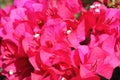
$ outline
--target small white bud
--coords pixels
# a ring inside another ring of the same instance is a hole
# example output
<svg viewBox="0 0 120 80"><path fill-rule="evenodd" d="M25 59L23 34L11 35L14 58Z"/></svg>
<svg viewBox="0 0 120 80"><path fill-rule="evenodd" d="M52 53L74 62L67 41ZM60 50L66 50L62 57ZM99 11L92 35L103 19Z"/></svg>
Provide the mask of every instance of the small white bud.
<svg viewBox="0 0 120 80"><path fill-rule="evenodd" d="M40 36L40 34L35 34L34 37L36 38Z"/></svg>
<svg viewBox="0 0 120 80"><path fill-rule="evenodd" d="M12 68L9 72L10 75L13 75L13 71Z"/></svg>
<svg viewBox="0 0 120 80"><path fill-rule="evenodd" d="M70 34L71 32L71 30L67 30L67 34Z"/></svg>
<svg viewBox="0 0 120 80"><path fill-rule="evenodd" d="M94 11L99 13L100 11L100 9L94 9L96 10Z"/></svg>
<svg viewBox="0 0 120 80"><path fill-rule="evenodd" d="M91 5L90 8L95 8L95 6L93 5Z"/></svg>

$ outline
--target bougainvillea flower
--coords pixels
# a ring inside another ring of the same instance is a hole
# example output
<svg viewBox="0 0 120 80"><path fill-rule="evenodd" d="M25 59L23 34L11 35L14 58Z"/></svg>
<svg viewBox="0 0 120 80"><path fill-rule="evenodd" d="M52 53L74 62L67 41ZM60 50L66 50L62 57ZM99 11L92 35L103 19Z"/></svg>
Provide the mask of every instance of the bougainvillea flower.
<svg viewBox="0 0 120 80"><path fill-rule="evenodd" d="M112 75L113 69L118 66L119 66L120 62L120 54L119 56L120 50L120 10L112 8L107 8L105 5L98 2L93 3L88 10L83 9L81 0L63 0L65 1L59 0L14 0L14 5L11 7L6 7L4 10L0 9L0 78L12 80L69 80L100 80L100 76L110 79Z"/></svg>
<svg viewBox="0 0 120 80"><path fill-rule="evenodd" d="M23 50L22 53L18 50L20 50L18 46L13 42L9 40L6 39L5 41L3 38L1 48L2 50L1 51L2 55L1 53L2 64L1 68L3 69L2 73L6 75L7 77L11 77L8 79L12 80L15 76L16 74L18 76L20 80L24 78L25 78L25 77L30 75L30 71L31 73L33 71L33 67L32 66L29 62L29 61L25 55ZM19 64L22 62L24 64Z"/></svg>
<svg viewBox="0 0 120 80"><path fill-rule="evenodd" d="M60 1L55 0L53 1L51 0L50 3L51 3L50 6L53 6L51 7L57 9L57 13L61 18L66 19L74 18L74 16L77 12L78 14L81 9L82 9L81 0L76 0L72 1L66 0L65 1L59 0ZM73 8L74 8L74 9L73 10Z"/></svg>
<svg viewBox="0 0 120 80"><path fill-rule="evenodd" d="M88 58L87 59L89 60L85 60L87 61L83 64L80 65L83 66L80 70L82 78L84 78L89 77L93 75L93 76L97 75L101 75L109 79L111 77L113 68L112 67L110 64L104 63L102 62L105 60L106 54L105 56L104 52L101 51L101 49L96 47L92 52ZM107 69L105 68L104 67L105 66L107 66ZM84 71L85 68L86 71ZM104 66L102 67L99 66ZM92 75L89 75L90 74Z"/></svg>

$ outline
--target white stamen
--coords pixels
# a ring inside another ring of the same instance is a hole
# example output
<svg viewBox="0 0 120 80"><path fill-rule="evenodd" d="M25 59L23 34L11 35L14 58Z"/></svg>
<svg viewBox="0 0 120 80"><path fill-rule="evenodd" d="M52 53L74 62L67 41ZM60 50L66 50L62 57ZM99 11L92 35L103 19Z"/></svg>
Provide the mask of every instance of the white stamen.
<svg viewBox="0 0 120 80"><path fill-rule="evenodd" d="M67 30L67 34L70 34L71 32L71 30Z"/></svg>
<svg viewBox="0 0 120 80"><path fill-rule="evenodd" d="M94 9L96 10L94 11L99 13L100 11L100 9Z"/></svg>
<svg viewBox="0 0 120 80"><path fill-rule="evenodd" d="M91 5L90 8L95 8L95 6L93 5Z"/></svg>
<svg viewBox="0 0 120 80"><path fill-rule="evenodd" d="M36 38L40 36L40 34L35 34L34 37Z"/></svg>
<svg viewBox="0 0 120 80"><path fill-rule="evenodd" d="M96 7L100 7L102 5L100 4L95 4Z"/></svg>
<svg viewBox="0 0 120 80"><path fill-rule="evenodd" d="M63 76L61 80L68 80L65 78Z"/></svg>
<svg viewBox="0 0 120 80"><path fill-rule="evenodd" d="M13 75L13 71L12 68L9 72L10 75Z"/></svg>

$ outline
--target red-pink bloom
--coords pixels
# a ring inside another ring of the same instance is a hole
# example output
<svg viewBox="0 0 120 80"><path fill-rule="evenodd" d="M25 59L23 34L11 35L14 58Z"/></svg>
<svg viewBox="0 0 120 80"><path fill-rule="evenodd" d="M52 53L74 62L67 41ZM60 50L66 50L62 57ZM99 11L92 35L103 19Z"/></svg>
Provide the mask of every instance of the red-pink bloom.
<svg viewBox="0 0 120 80"><path fill-rule="evenodd" d="M4 75L11 80L22 80L26 79L30 80L34 79L39 80L100 80L100 75L110 80L112 73L113 69L120 64L119 58L119 54L120 50L119 51L120 43L119 39L120 29L119 19L120 15L116 15L120 13L120 10L105 7L104 5L97 2L90 6L90 8L88 11L82 10L82 5L80 0L71 1L67 0L64 1L60 0L51 0L47 1L41 0L14 0L14 7L8 8L4 10L0 10L0 46L1 50L0 57L0 66L2 70L0 72L0 76ZM74 14L79 13L81 12L79 19L75 19Z"/></svg>
<svg viewBox="0 0 120 80"><path fill-rule="evenodd" d="M54 9L52 10L56 9L57 11L57 13L61 18L66 19L72 19L70 18L74 19L74 16L77 12L78 14L81 9L82 9L81 0L76 0L72 1L66 0L65 1L59 0L60 1L55 0L53 1L51 0L49 5L51 9Z"/></svg>
<svg viewBox="0 0 120 80"><path fill-rule="evenodd" d="M27 55L26 57L24 51L21 51L20 47L21 49L20 45L18 46L13 42L11 40L7 39L3 39L2 42L1 49L1 51L2 55L1 53L2 64L1 68L3 69L2 74L4 74L8 77L9 77L10 80L12 80L15 76L16 74L20 80L21 79L22 79L26 77L26 76L30 76L30 74L33 70L33 68L31 64L29 62L27 58ZM22 63L24 64L19 64Z"/></svg>

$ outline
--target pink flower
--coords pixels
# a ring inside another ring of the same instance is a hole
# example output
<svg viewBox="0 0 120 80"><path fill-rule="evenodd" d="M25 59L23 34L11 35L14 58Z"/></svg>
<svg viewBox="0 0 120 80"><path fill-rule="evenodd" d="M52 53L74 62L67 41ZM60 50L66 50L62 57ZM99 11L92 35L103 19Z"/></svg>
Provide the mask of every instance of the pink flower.
<svg viewBox="0 0 120 80"><path fill-rule="evenodd" d="M18 46L13 42L8 39L9 40L6 39L5 41L4 39L2 40L1 51L2 49L1 54L2 52L1 56L2 62L2 66L1 66L3 70L2 73L3 74L4 74L12 80L13 78L13 76L17 75L19 78L20 79L26 78L25 77L30 75L30 71L31 73L33 69L31 65L28 60L23 51L22 52L21 54L19 47L21 46ZM22 62L24 64L19 64Z"/></svg>
<svg viewBox="0 0 120 80"><path fill-rule="evenodd" d="M66 19L71 19L72 18L73 19L75 14L78 13L79 13L79 12L82 8L81 1L80 0L76 0L72 1L66 0L64 1L61 0L57 1L50 1L50 5L49 5L53 10L55 8L57 11L57 13L61 18Z"/></svg>
<svg viewBox="0 0 120 80"><path fill-rule="evenodd" d="M100 80L100 76L110 79L112 75L113 69L120 64L119 55L120 49L119 51L120 43L119 39L120 29L120 21L119 16L120 11L116 9L108 8L104 5L96 2L91 5L89 10L83 10L82 7L81 0L76 0L72 1L66 0L65 1L59 0L48 0L50 1L44 0L15 0L14 2L14 6L10 8L6 8L5 10L0 10L0 51L1 49L0 58L0 69L2 69L0 72L0 77L4 75L11 80L34 80L32 79L41 80ZM77 17L74 16L77 14Z"/></svg>
<svg viewBox="0 0 120 80"><path fill-rule="evenodd" d="M87 57L84 63L80 65L81 67L80 71L81 73L81 77L83 78L87 78L88 76L88 78L92 76L95 76L97 73L97 75L101 75L109 79L111 77L113 68L112 67L110 64L106 63L104 63L105 57L106 59L106 54L105 53L101 51L101 49L96 47L96 48L93 49L90 55L90 56ZM106 66L108 67L106 68L104 68L105 65ZM99 66L103 66L104 67L101 67Z"/></svg>

